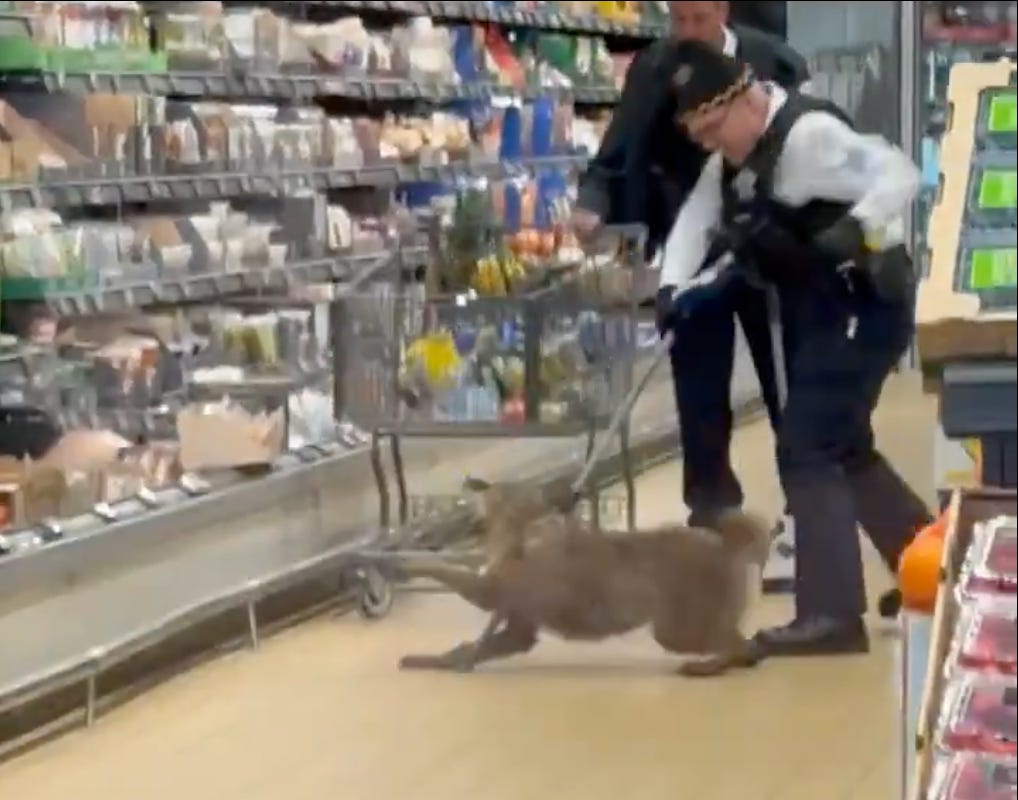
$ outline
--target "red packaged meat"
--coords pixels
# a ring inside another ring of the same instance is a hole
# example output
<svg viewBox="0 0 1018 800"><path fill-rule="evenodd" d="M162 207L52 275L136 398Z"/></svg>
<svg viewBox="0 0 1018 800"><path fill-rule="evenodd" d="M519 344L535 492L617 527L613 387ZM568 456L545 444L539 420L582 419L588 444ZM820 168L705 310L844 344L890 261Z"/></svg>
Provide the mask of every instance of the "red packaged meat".
<svg viewBox="0 0 1018 800"><path fill-rule="evenodd" d="M949 671L961 670L1009 676L1018 676L1018 604L1008 601L971 605L965 608L957 628Z"/></svg>
<svg viewBox="0 0 1018 800"><path fill-rule="evenodd" d="M937 772L926 800L1018 800L1018 777L1016 777L1016 763L1012 761L1003 761L984 756L963 755L954 757L944 762Z"/></svg>
<svg viewBox="0 0 1018 800"><path fill-rule="evenodd" d="M940 728L940 742L942 749L953 752L979 753L1007 758L1018 758L1018 683L1012 678L1004 681L980 678L966 680L949 687Z"/></svg>
<svg viewBox="0 0 1018 800"><path fill-rule="evenodd" d="M968 574L964 584L967 594L1018 594L1018 529L1015 518L1002 517L977 526L968 565Z"/></svg>

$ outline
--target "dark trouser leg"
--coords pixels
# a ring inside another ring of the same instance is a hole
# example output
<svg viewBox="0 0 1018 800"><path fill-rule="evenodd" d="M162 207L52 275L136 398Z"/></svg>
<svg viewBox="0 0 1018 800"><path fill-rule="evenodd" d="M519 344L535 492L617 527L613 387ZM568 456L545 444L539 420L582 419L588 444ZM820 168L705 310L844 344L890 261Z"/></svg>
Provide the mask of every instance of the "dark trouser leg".
<svg viewBox="0 0 1018 800"><path fill-rule="evenodd" d="M881 454L874 451L862 463L846 465L846 471L853 493L858 521L890 570L896 572L901 555L916 533L931 522L933 517L925 503L912 488L908 486Z"/></svg>
<svg viewBox="0 0 1018 800"><path fill-rule="evenodd" d="M762 633L759 640L768 653L793 655L865 650L865 633L860 620L866 607L853 480L848 475L853 466L877 463L870 420L884 382L907 340L909 325L905 310L851 297L819 299L798 317L800 338L794 355L788 402L779 437L779 470L796 530L796 587L797 621L790 627ZM897 533L897 540L907 540L908 533Z"/></svg>
<svg viewBox="0 0 1018 800"><path fill-rule="evenodd" d="M684 470L684 499L691 512L690 525L708 525L717 513L727 508L740 507L743 499L741 488L731 466L729 452L732 431L731 382L734 361L735 321L730 295L703 304L692 314L680 320L675 329L675 344L671 353L672 372L679 418Z"/></svg>

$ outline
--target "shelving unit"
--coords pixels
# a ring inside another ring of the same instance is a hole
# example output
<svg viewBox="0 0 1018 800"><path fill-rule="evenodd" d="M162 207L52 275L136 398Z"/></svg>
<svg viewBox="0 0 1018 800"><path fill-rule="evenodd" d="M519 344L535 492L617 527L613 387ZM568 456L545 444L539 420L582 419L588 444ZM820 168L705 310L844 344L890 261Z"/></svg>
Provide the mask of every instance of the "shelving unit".
<svg viewBox="0 0 1018 800"><path fill-rule="evenodd" d="M6 318L29 308L35 316L64 319L77 330L122 317L170 328L196 311L235 314L233 297L306 296L311 315L301 336L319 349L312 362L327 363L329 299L397 267L410 278L431 259L425 240L406 228L430 198L475 182L531 181L547 173L575 176L596 140L577 148L565 127L541 150L509 145L498 127L493 141L490 120L504 109L550 101L555 108L608 108L619 98L615 71L600 64L602 79L556 77L545 65L521 79L491 57L492 38L529 52L528 35L608 37L614 50L635 49L662 31L661 23L573 13L572 8L495 3L223 3L225 17L205 18L192 3L120 4L105 17L25 3L2 3L0 98L0 126L13 133L0 148L0 219L47 219L44 235L111 226L115 270L108 248L60 277L26 280L8 270L0 286ZM355 158L336 144L358 116L426 121L445 116L470 134L469 142L410 158L358 141ZM0 551L23 552L78 532L94 536L112 517L142 520L150 504L129 495L123 502L138 504L142 514L107 513L102 501L81 516L33 518L25 528L0 532ZM482 26L489 26L488 41L463 63L462 51L441 69L426 70L416 46L436 48L426 32L415 40L408 27L421 17L454 25L449 42L480 41ZM187 267L169 268L169 248L155 249L147 227L145 247L123 242L124 229L149 218L176 220L171 238L193 248ZM296 451L300 464L325 462L361 452L366 439L348 425L334 438ZM230 254L227 243L195 232L217 207L216 230L232 225L259 236L258 256ZM104 421L172 416L175 406L78 410L68 418ZM202 398L207 388L250 402L267 383L249 375L244 384L208 380L174 396ZM166 485L159 506L163 512L180 498L220 491L218 477L186 475L188 486ZM197 126L203 104L242 121L216 146L209 128ZM208 367L190 354L191 342L159 342L181 364L185 377ZM356 240L337 245L332 210L340 205L362 210L345 214ZM342 30L355 41L335 61L336 20L352 16L364 21ZM29 146L15 153L15 141L33 139L62 157L41 159ZM56 31L57 43L28 49L16 37L37 36ZM271 126L271 148L248 142L258 125ZM370 247L356 244L357 224L366 209ZM54 145L53 124L80 135ZM73 384L48 393L81 398L80 386ZM40 395L34 377L13 393ZM113 118L95 122L92 97ZM189 143L174 125L195 127L197 140ZM103 40L95 47L81 46L86 33ZM332 379L326 373L316 388L327 395ZM278 392L271 392L266 408L279 406ZM314 39L323 26L333 26L325 40ZM7 357L18 360L17 345L7 345ZM186 146L199 156L184 158Z"/></svg>
<svg viewBox="0 0 1018 800"><path fill-rule="evenodd" d="M917 134L914 142L915 156L922 170L922 187L915 214L913 251L923 275L930 272L929 256L932 244L927 233L940 186L942 138L948 122L948 82L952 65L960 63L979 63L1009 56L1013 59L1016 46L1016 25L1014 5L1006 3L974 3L916 2L917 27L914 32L916 48L913 112ZM935 432L934 485L945 490L955 486L970 487L982 483L981 466L984 462L992 470L997 458L991 452L984 461L981 442L985 426L971 418L959 419L957 399L949 403L951 420L945 419ZM955 387L944 386L953 399L970 394L971 383L967 381Z"/></svg>
<svg viewBox="0 0 1018 800"><path fill-rule="evenodd" d="M941 398L941 426L947 438L979 438L984 485L1015 487L1016 427L1013 410L1018 380L1015 364L1016 260L1015 240L1018 203L1015 187L1016 161L1015 64L1012 60L985 64L958 64L952 70L948 100L952 109L951 123L942 142L942 190L930 220L930 269L921 287L918 310L920 356L927 372L932 374Z"/></svg>
<svg viewBox="0 0 1018 800"><path fill-rule="evenodd" d="M955 494L936 613L908 613L904 622L903 797L927 800L934 767L950 772L932 738L942 722L946 659L955 631L958 602L955 592L972 535L972 523L986 518L985 506L1003 502L1003 511L1013 515L1016 474L1016 294L1016 204L1015 33L1013 4L971 3L921 3L920 58L917 157L922 167L924 189L917 207L915 252L922 269L917 315L919 359L930 391L939 397L939 423L935 434L933 483L945 504ZM976 764L960 767L971 774L980 767Z"/></svg>

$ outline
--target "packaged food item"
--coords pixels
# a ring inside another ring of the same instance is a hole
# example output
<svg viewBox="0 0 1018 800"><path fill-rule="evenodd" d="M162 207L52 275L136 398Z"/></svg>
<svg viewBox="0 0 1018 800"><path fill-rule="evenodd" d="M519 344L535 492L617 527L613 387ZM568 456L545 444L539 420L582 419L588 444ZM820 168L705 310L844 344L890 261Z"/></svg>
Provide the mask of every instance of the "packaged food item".
<svg viewBox="0 0 1018 800"><path fill-rule="evenodd" d="M950 674L959 670L968 670L998 675L1013 676L1018 674L1018 604L1006 601L989 604L976 604L965 607L957 628L948 670Z"/></svg>
<svg viewBox="0 0 1018 800"><path fill-rule="evenodd" d="M962 582L966 593L980 595L993 594L1018 595L1018 522L1012 517L1000 517L975 526L972 546Z"/></svg>
<svg viewBox="0 0 1018 800"><path fill-rule="evenodd" d="M948 687L939 728L939 741L941 748L948 752L985 754L1008 758L1018 758L1018 683L1013 677L1005 681L980 678L967 678Z"/></svg>
<svg viewBox="0 0 1018 800"><path fill-rule="evenodd" d="M937 767L927 800L1016 800L1018 796L1018 774L1015 761L999 760L982 756L961 755L945 760Z"/></svg>

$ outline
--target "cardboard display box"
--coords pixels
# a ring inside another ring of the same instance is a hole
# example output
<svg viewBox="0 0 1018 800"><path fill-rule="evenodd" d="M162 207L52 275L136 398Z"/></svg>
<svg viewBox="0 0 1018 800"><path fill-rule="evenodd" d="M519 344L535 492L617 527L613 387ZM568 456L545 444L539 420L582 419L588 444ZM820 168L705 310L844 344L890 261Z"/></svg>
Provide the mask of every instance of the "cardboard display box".
<svg viewBox="0 0 1018 800"><path fill-rule="evenodd" d="M177 428L180 441L180 463L185 472L269 465L282 454L286 435L286 419L282 408L270 414L252 414L228 401L218 403L194 404L182 409L177 416Z"/></svg>

